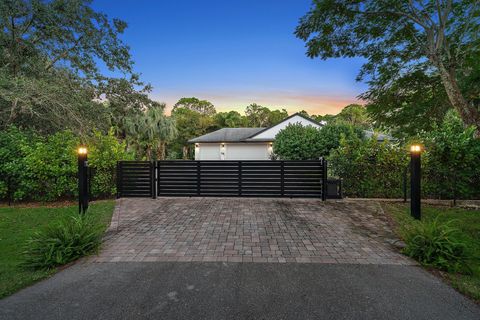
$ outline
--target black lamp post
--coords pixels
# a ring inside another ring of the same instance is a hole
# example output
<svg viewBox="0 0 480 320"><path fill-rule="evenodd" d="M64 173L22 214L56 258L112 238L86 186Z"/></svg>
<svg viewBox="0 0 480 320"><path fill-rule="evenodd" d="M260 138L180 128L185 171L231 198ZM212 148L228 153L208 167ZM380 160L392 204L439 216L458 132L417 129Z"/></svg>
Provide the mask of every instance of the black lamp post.
<svg viewBox="0 0 480 320"><path fill-rule="evenodd" d="M412 145L410 148L410 152L411 160L410 164L411 176L411 216L419 221L421 218L421 155L422 147L419 145Z"/></svg>
<svg viewBox="0 0 480 320"><path fill-rule="evenodd" d="M81 214L86 212L88 208L88 167L87 148L82 146L78 148L77 155L78 153L78 180L79 202L79 213Z"/></svg>

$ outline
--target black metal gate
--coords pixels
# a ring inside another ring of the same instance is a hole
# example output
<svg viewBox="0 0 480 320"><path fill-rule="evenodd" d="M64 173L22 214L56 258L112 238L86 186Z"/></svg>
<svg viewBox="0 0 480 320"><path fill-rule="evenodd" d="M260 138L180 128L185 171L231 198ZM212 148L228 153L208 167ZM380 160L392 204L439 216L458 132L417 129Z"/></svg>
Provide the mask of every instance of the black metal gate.
<svg viewBox="0 0 480 320"><path fill-rule="evenodd" d="M201 161L165 160L153 162L140 162L122 161L118 163L117 174L117 182L118 197L128 197L135 196L139 197L172 196L209 196L248 197L303 197L326 198L327 179L326 174L326 161L319 160L314 161Z"/></svg>
<svg viewBox="0 0 480 320"><path fill-rule="evenodd" d="M155 162L145 161L119 161L117 164L117 197L156 197L155 186Z"/></svg>

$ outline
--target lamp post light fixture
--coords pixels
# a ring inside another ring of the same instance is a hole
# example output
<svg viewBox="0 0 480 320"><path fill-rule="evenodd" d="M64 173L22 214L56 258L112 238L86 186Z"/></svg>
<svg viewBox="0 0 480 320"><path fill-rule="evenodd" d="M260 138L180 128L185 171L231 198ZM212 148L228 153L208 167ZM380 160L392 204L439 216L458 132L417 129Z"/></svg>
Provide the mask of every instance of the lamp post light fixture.
<svg viewBox="0 0 480 320"><path fill-rule="evenodd" d="M88 208L88 201L89 203L88 194L88 185L89 187L88 178L88 151L86 147L82 146L77 149L78 163L78 182L79 204L79 214L85 214Z"/></svg>
<svg viewBox="0 0 480 320"><path fill-rule="evenodd" d="M421 158L422 146L418 145L410 145L410 155L411 159L410 163L411 179L411 204L410 202L411 210L411 216L419 221L421 218Z"/></svg>

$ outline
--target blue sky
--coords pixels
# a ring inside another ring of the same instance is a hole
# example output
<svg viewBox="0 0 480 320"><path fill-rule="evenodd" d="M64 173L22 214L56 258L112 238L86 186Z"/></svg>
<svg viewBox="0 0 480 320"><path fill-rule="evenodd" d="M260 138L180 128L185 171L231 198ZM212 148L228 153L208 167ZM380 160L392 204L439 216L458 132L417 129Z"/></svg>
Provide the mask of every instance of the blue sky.
<svg viewBox="0 0 480 320"><path fill-rule="evenodd" d="M141 73L143 79L153 85L152 98L166 103L170 108L179 98L194 96L211 101L219 111L234 110L243 111L247 105L254 102L273 108L286 108L290 113L304 109L313 114L337 113L346 104L357 101L356 96L366 89L365 85L354 81L361 64L361 59L332 59L325 61L305 57L305 44L292 35L300 17L308 11L311 0L241 0L231 1L205 0L201 1L183 0L156 1L152 0L94 0L94 8L105 13L111 18L115 17L126 21L129 26L122 38L131 48L136 71Z"/></svg>

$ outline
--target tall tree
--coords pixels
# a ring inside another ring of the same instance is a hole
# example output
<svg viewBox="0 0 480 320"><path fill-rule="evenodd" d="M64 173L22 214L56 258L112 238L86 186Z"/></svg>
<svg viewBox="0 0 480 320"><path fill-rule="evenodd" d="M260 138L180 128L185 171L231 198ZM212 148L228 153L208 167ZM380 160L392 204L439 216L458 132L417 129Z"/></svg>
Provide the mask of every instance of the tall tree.
<svg viewBox="0 0 480 320"><path fill-rule="evenodd" d="M236 127L242 127L246 126L247 121L245 116L242 116L239 112L235 111L230 111L228 112L222 112L216 113L213 117L215 124L218 129L220 128L231 127L229 128Z"/></svg>
<svg viewBox="0 0 480 320"><path fill-rule="evenodd" d="M175 120L178 133L177 139L169 145L171 149L181 154L183 159L187 159L191 157L191 149L188 140L215 130L214 122L212 117L200 113L191 109L182 107L177 107L172 112L172 116Z"/></svg>
<svg viewBox="0 0 480 320"><path fill-rule="evenodd" d="M117 19L109 19L106 15L91 8L91 0L5 0L0 2L0 80L0 129L12 124L33 127L38 130L47 132L67 128L83 133L89 132L93 124L100 126L107 123L106 109L97 101L106 95L104 89L112 79L103 75L100 65L104 65L112 71L117 71L126 75L132 75L132 61L129 51L129 47L120 40L119 36L127 26L125 22ZM143 85L136 75L124 78L136 87Z"/></svg>
<svg viewBox="0 0 480 320"><path fill-rule="evenodd" d="M166 117L164 113L165 105L163 104L156 104L144 112L133 117L127 118L125 125L127 136L130 146L134 148L138 157L144 157L150 160L155 159L163 160L165 157L165 146L167 142L171 141L177 136L177 132L174 121L171 117Z"/></svg>
<svg viewBox="0 0 480 320"><path fill-rule="evenodd" d="M480 30L480 6L478 0L437 0L415 1L379 0L315 0L311 9L301 20L295 32L296 36L307 42L307 56L325 59L335 57L362 57L367 59L359 75L358 80L367 78L370 85L370 91L380 90L406 74L420 70L429 75L438 75L451 104L460 114L464 124L474 126L480 136L480 115L478 101L466 95L460 86L461 78L477 72L467 62L473 56L478 60L480 52L480 43L478 37Z"/></svg>
<svg viewBox="0 0 480 320"><path fill-rule="evenodd" d="M206 100L199 100L198 98L192 97L190 98L182 98L174 105L173 110L174 110L178 108L183 108L198 112L199 114L210 116L216 113L216 111L214 105L210 102Z"/></svg>
<svg viewBox="0 0 480 320"><path fill-rule="evenodd" d="M246 107L245 113L248 123L249 127L267 127L278 123L288 116L288 112L284 109L280 110L270 110L269 108L253 103Z"/></svg>
<svg viewBox="0 0 480 320"><path fill-rule="evenodd" d="M360 128L367 129L371 127L371 123L365 107L361 105L357 104L350 104L343 108L340 113L336 115L336 122L346 124L351 126Z"/></svg>
<svg viewBox="0 0 480 320"><path fill-rule="evenodd" d="M416 135L422 132L432 130L437 125L441 124L448 110L452 109L439 76L430 76L420 71L416 71L405 75L401 77L387 86L363 94L369 102L366 107L369 115L374 122L376 127L387 130L392 134L398 137L403 138Z"/></svg>

